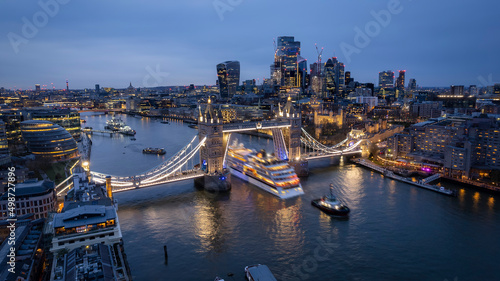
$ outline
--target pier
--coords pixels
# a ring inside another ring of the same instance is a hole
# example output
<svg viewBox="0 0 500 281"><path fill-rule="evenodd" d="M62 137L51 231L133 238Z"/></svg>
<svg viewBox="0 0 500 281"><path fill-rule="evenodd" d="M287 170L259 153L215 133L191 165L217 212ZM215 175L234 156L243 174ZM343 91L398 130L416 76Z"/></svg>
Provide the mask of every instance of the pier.
<svg viewBox="0 0 500 281"><path fill-rule="evenodd" d="M395 180L415 186L432 191L440 193L445 195L452 196L456 196L456 193L452 190L446 189L443 187L428 184L426 183L436 180L441 176L438 174L434 175L427 178L423 180L418 181L414 181L411 179L405 177L399 176L388 170L372 162L362 158L359 159L351 160L355 163L364 167L371 169L380 173L386 177Z"/></svg>

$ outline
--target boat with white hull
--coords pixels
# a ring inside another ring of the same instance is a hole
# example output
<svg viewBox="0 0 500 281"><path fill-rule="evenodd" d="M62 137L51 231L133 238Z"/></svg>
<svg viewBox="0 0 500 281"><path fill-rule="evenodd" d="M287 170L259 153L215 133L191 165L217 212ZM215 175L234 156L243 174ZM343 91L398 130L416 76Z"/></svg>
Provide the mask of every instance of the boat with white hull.
<svg viewBox="0 0 500 281"><path fill-rule="evenodd" d="M235 144L229 147L227 157L228 162L227 167L233 175L258 187L282 199L287 199L304 194L300 181L293 168L288 165L287 161L278 159L273 156L268 154L264 151L257 152L253 150L247 149L240 145Z"/></svg>

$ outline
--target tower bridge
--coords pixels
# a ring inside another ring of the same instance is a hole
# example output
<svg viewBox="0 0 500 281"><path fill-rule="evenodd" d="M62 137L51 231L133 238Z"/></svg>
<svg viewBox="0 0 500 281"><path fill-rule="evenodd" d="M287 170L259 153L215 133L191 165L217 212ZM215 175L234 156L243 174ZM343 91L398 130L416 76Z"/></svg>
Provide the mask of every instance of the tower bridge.
<svg viewBox="0 0 500 281"><path fill-rule="evenodd" d="M199 106L198 127L198 134L182 149L163 163L141 174L130 176L115 176L93 171L89 173L97 183L105 183L107 177L111 177L113 192L118 192L190 179L195 179L195 184L203 186L206 190L219 191L230 190L230 183L224 164L230 135L234 133L255 130L267 129L272 131L275 156L282 160L288 160L299 176L306 176L308 172L308 161L331 158L340 163L340 158L344 156L349 157L361 154L361 146L365 140L348 138L336 145L329 147L322 144L304 130L301 126L301 116L299 111L295 109L290 98L284 107L280 106L275 119L266 121L233 123L223 123L221 112L216 110L209 99L204 109ZM70 188L61 183L58 187L58 194Z"/></svg>

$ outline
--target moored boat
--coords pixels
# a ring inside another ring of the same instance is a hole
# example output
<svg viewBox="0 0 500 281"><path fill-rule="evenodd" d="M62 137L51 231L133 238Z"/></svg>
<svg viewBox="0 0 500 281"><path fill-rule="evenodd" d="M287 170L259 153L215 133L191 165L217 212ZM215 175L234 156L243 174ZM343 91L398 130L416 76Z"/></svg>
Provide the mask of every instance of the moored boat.
<svg viewBox="0 0 500 281"><path fill-rule="evenodd" d="M337 216L342 216L344 217L349 215L350 209L339 201L333 193L333 184L331 184L330 187L330 194L320 199L312 200L311 204L316 207L325 212L326 213Z"/></svg>
<svg viewBox="0 0 500 281"><path fill-rule="evenodd" d="M115 117L110 120L107 121L105 126L104 128L108 130L118 131L122 128L125 127L125 124L121 118L120 118Z"/></svg>
<svg viewBox="0 0 500 281"><path fill-rule="evenodd" d="M152 148L151 147L143 149L143 153L146 154L153 154L162 155L166 154L166 150L163 148Z"/></svg>
<svg viewBox="0 0 500 281"><path fill-rule="evenodd" d="M133 136L136 134L136 131L132 129L132 128L128 126L125 126L121 128L120 127L119 131L121 134Z"/></svg>

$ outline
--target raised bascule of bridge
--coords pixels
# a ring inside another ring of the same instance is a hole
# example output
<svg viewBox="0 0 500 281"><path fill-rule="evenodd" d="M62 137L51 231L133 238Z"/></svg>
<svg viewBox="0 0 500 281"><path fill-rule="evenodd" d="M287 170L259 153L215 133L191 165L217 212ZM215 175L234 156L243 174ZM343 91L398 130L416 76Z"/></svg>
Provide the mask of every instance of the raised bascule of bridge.
<svg viewBox="0 0 500 281"><path fill-rule="evenodd" d="M216 110L209 99L203 110L199 106L198 127L198 134L182 149L163 163L141 174L130 176L116 176L95 172L90 172L94 180L99 183L105 183L107 177L111 177L113 192L118 192L190 179L195 179L195 184L203 186L206 190L223 191L230 189L230 181L224 165L229 140L232 133L257 130L271 130L273 138L275 156L283 160L288 160L290 165L294 167L299 176L308 176L308 161L328 158L332 159L334 164L339 163L342 156L350 157L361 154L361 146L365 140L348 137L337 145L329 147L322 144L304 130L301 125L301 114L294 107L292 102L290 98L283 107L279 107L274 120L254 122L224 123L220 111ZM61 183L58 187L58 193L62 194L64 189L68 191L69 187Z"/></svg>

